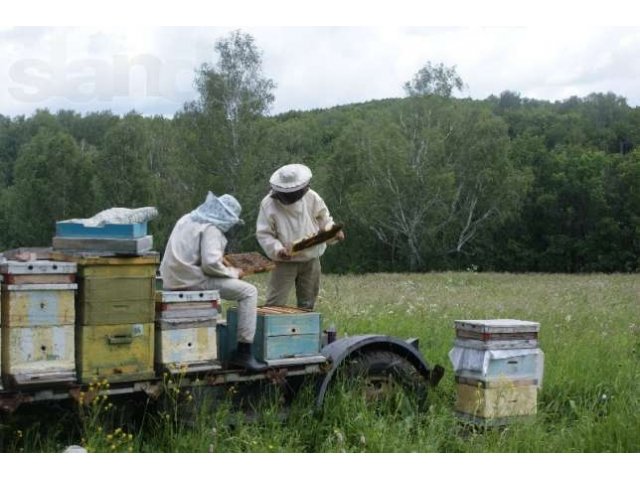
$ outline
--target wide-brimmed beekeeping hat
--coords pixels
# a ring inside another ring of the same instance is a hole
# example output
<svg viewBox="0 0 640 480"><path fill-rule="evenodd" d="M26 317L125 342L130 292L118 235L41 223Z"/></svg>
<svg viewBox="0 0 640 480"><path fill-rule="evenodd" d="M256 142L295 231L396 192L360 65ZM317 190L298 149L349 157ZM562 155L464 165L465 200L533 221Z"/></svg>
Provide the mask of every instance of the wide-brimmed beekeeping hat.
<svg viewBox="0 0 640 480"><path fill-rule="evenodd" d="M273 173L269 182L271 187L274 191L287 193L294 192L306 187L309 183L312 177L312 172L306 165L300 164L289 164L280 168Z"/></svg>

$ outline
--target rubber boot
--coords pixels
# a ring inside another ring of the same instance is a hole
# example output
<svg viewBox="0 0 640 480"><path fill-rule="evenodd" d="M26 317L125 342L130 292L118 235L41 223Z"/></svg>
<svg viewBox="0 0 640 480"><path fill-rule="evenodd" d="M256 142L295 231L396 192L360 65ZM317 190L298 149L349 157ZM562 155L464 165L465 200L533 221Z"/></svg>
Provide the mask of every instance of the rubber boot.
<svg viewBox="0 0 640 480"><path fill-rule="evenodd" d="M251 351L251 343L238 342L237 352L231 357L230 362L232 365L256 372L267 370L267 365L255 359Z"/></svg>

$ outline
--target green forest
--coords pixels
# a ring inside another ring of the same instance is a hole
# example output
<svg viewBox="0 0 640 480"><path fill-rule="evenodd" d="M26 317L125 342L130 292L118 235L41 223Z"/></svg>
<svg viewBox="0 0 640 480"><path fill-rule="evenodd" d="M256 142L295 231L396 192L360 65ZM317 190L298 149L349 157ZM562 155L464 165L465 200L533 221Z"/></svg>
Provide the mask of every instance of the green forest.
<svg viewBox="0 0 640 480"><path fill-rule="evenodd" d="M196 74L197 99L184 105L172 118L145 116L134 111L122 117L109 111L86 113L39 110L30 116L0 117L0 250L28 246L50 246L57 220L89 217L106 208L156 206L161 214L149 224L155 249L161 252L176 219L201 203L209 190L218 195L229 192L240 200L246 225L230 238L229 249L236 252L259 250L254 234L259 202L269 189L268 180L273 170L287 163L304 163L313 170L312 188L323 196L335 220L345 224L346 241L328 250L323 259L326 272L419 272L448 270L531 272L639 272L640 264L640 110L613 92L598 92L554 102L525 98L510 90L481 100L453 97L464 85L455 68L429 62L403 85L406 96L322 109L269 115L277 85L263 73L261 51L252 36L237 30L212 45L217 62L200 66Z"/></svg>

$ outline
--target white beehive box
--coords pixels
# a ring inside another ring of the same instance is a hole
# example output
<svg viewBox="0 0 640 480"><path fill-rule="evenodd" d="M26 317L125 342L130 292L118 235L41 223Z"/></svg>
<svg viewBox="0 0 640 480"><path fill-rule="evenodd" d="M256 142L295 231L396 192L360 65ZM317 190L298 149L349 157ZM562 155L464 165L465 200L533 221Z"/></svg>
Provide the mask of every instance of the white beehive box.
<svg viewBox="0 0 640 480"><path fill-rule="evenodd" d="M537 411L537 391L542 385L544 354L538 346L539 324L535 322L507 319L494 319L490 320L460 320L455 322L456 336L453 349L448 354L454 368L457 396L455 407L456 415L472 422L498 425L533 416Z"/></svg>
<svg viewBox="0 0 640 480"><path fill-rule="evenodd" d="M75 295L77 288L75 281L76 264L71 262L54 262L46 260L25 261L4 261L0 266L5 281L2 287L1 307L3 312L0 333L0 367L5 385L9 383L18 386L76 381L75 362Z"/></svg>
<svg viewBox="0 0 640 480"><path fill-rule="evenodd" d="M220 296L217 290L205 291L160 291L156 293L156 323L155 346L155 362L158 369L171 371L172 373L202 371L220 368L218 360L216 327L219 316L219 306Z"/></svg>
<svg viewBox="0 0 640 480"><path fill-rule="evenodd" d="M3 376L11 383L17 385L23 385L64 382L72 382L76 381L75 362L75 344L74 325L59 325L57 326L42 326L7 328L3 330L2 367Z"/></svg>

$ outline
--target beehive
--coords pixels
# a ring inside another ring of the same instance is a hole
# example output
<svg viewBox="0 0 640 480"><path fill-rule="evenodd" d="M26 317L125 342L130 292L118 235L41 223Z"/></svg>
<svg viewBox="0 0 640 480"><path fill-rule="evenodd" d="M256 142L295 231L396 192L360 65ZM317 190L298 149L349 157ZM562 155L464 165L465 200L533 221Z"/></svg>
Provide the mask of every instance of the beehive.
<svg viewBox="0 0 640 480"><path fill-rule="evenodd" d="M495 424L510 422L519 417L529 417L536 414L537 408L537 387L535 379L528 379L518 380L510 379L482 380L475 378L456 376L456 385L457 397L455 407L457 413L470 420L488 421Z"/></svg>
<svg viewBox="0 0 640 480"><path fill-rule="evenodd" d="M321 318L320 313L299 308L283 306L261 306L257 310L256 332L252 348L253 354L258 360L271 364L277 364L279 360L301 358L318 355L320 350ZM231 357L237 348L237 308L229 308L227 312L227 324L222 327L223 333L224 345L220 352L225 361Z"/></svg>
<svg viewBox="0 0 640 480"><path fill-rule="evenodd" d="M217 361L217 340L216 327L219 316L219 293L216 289L206 291L162 291L156 293L155 363L159 370L167 370L173 373L202 371L220 367Z"/></svg>
<svg viewBox="0 0 640 480"><path fill-rule="evenodd" d="M154 324L148 322L135 324L130 323L107 325L78 325L77 330L77 345L78 375L81 382L86 383L101 379L105 379L111 383L148 379L154 377L153 363L154 347Z"/></svg>
<svg viewBox="0 0 640 480"><path fill-rule="evenodd" d="M155 274L158 262L158 254L128 257L118 256L101 256L95 253L77 254L65 254L57 251L58 258L72 259L78 266L78 294L76 302L76 358L79 380L83 382L90 382L96 379L105 379L111 383L145 379L154 377Z"/></svg>
<svg viewBox="0 0 640 480"><path fill-rule="evenodd" d="M457 399L454 409L458 417L476 423L499 425L532 417L537 411L537 391L542 386L543 365L544 355L538 344L539 324L535 322L507 319L494 319L490 320L460 320L455 322L456 336L453 349L449 353L455 372Z"/></svg>
<svg viewBox="0 0 640 480"><path fill-rule="evenodd" d="M75 280L76 264L67 262L54 262L43 260L35 260L30 262L8 261L0 265L5 282L2 287L2 309L3 313L1 333L2 353L2 374L6 383L17 385L25 385L64 382L73 382L76 378L74 325L75 319L74 297L77 287Z"/></svg>

